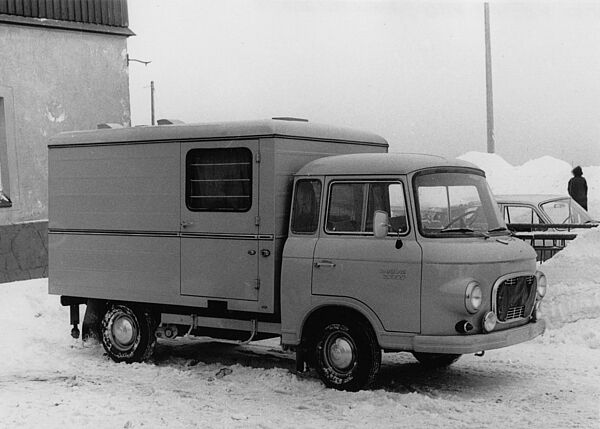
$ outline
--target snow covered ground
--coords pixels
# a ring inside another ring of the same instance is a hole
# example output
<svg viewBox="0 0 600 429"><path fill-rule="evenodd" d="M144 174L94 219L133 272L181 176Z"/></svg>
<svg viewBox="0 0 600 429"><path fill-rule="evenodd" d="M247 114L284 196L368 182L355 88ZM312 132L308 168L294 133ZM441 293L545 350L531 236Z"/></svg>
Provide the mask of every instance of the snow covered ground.
<svg viewBox="0 0 600 429"><path fill-rule="evenodd" d="M600 229L585 231L563 251L542 266L551 283L543 308L549 326L545 335L531 342L488 352L483 357L465 356L447 370L425 371L408 353L385 354L382 371L372 389L355 393L340 392L324 388L314 373L299 377L292 372L294 356L281 352L273 340L242 346L215 343L205 339L161 341L152 362L141 364L115 364L104 355L100 344L85 344L69 337L68 309L61 307L56 296L47 296L47 279L1 284L0 323L4 328L0 348L0 428L154 428L237 427L241 428L354 427L472 428L491 427L564 428L600 428ZM498 193L533 192L564 193L571 166L548 156L514 168L495 155L468 153L464 157L487 171L493 191ZM600 208L600 167L582 167L590 185L590 208L597 213Z"/></svg>

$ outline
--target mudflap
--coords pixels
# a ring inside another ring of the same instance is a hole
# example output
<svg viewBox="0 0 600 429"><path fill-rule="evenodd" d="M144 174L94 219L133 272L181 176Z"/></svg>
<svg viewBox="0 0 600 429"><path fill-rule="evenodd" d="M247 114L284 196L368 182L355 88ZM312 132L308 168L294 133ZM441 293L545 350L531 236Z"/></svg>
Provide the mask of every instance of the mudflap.
<svg viewBox="0 0 600 429"><path fill-rule="evenodd" d="M308 371L308 369L306 363L306 351L304 346L302 345L301 345L296 348L296 367L295 369L297 374L302 374Z"/></svg>
<svg viewBox="0 0 600 429"><path fill-rule="evenodd" d="M100 342L102 337L101 334L101 321L107 309L107 303L104 301L91 299L87 301L86 309L82 326L82 340L84 341L94 340Z"/></svg>

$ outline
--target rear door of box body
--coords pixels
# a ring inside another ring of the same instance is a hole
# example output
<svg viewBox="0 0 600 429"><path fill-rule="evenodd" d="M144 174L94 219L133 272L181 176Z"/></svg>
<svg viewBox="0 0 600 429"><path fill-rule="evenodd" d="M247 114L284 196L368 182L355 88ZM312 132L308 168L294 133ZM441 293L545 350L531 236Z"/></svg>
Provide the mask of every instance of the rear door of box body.
<svg viewBox="0 0 600 429"><path fill-rule="evenodd" d="M180 223L181 245L181 295L202 297L231 304L232 300L241 302L228 308L253 310L259 297L258 263L259 257L259 144L259 140L236 140L232 141L186 142L181 144L181 184L182 190ZM248 307L244 308L243 302L247 302Z"/></svg>
<svg viewBox="0 0 600 429"><path fill-rule="evenodd" d="M180 285L179 192L180 147L177 142L155 143L142 143L109 145L103 143L84 145L68 145L53 147L49 150L49 291L53 294L131 301L177 303Z"/></svg>

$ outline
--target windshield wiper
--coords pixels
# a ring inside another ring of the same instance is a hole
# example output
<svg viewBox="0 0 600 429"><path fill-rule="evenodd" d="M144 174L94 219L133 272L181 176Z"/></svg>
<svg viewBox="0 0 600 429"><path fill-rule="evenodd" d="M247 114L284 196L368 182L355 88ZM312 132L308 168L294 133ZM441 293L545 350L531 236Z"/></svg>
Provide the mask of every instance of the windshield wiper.
<svg viewBox="0 0 600 429"><path fill-rule="evenodd" d="M509 235L515 237L516 235L514 232L509 229L505 227L498 227L496 228L495 228L488 230L488 233L491 233L505 231L509 233Z"/></svg>
<svg viewBox="0 0 600 429"><path fill-rule="evenodd" d="M489 233L497 232L502 231L509 231L509 229L505 227L496 227L498 228L494 228L487 231Z"/></svg>
<svg viewBox="0 0 600 429"><path fill-rule="evenodd" d="M486 238L486 239L490 237L487 233L480 231L476 231L470 228L467 228L463 227L461 228L445 228L441 230L440 229L440 233L467 233L475 235Z"/></svg>

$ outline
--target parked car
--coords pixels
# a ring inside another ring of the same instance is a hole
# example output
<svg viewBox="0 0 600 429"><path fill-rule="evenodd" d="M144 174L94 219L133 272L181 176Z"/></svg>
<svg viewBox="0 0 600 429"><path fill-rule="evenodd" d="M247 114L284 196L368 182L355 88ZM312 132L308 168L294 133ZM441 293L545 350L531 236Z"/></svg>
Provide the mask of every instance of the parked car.
<svg viewBox="0 0 600 429"><path fill-rule="evenodd" d="M523 240L529 243L536 250L538 262L543 262L564 248L569 240L576 238L578 229L598 226L599 222L592 219L582 207L569 196L545 194L516 194L512 195L495 195L504 220L510 230Z"/></svg>
<svg viewBox="0 0 600 429"><path fill-rule="evenodd" d="M570 225L598 224L598 221L592 219L588 213L576 202L568 196L561 195L541 194L515 194L511 195L495 195L496 199L500 207L504 221L508 224L564 224L568 230Z"/></svg>

